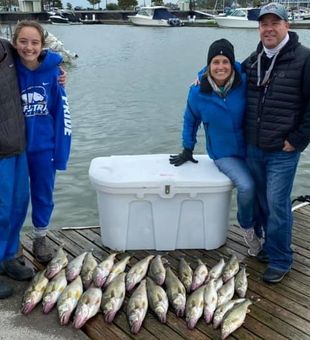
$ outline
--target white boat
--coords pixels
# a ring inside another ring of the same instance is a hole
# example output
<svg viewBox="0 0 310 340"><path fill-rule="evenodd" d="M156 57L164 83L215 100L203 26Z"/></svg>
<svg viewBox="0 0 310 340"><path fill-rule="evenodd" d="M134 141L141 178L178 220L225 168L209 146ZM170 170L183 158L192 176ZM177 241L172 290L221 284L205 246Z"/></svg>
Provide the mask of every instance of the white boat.
<svg viewBox="0 0 310 340"><path fill-rule="evenodd" d="M259 14L260 9L258 8L237 8L231 12L226 15L220 16L222 15L216 16L214 18L216 22L219 27L232 28L258 28L258 23L257 18Z"/></svg>
<svg viewBox="0 0 310 340"><path fill-rule="evenodd" d="M82 23L80 19L80 18L77 17L73 11L67 10L61 10L49 16L49 21L53 24L80 24Z"/></svg>
<svg viewBox="0 0 310 340"><path fill-rule="evenodd" d="M182 21L178 17L168 11L166 7L162 6L154 6L152 7L141 7L136 15L132 16L128 16L128 18L134 25L141 26L160 26L164 27L175 26L182 26Z"/></svg>

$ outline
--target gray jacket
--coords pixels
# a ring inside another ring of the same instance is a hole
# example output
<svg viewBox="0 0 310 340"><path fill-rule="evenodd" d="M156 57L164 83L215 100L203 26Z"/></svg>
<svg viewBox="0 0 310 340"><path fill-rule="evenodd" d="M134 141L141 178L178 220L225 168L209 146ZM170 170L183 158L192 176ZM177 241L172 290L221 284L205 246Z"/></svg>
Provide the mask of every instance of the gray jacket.
<svg viewBox="0 0 310 340"><path fill-rule="evenodd" d="M8 40L0 39L0 158L17 155L24 151L26 143L24 117L22 111L20 95L13 55L13 49Z"/></svg>

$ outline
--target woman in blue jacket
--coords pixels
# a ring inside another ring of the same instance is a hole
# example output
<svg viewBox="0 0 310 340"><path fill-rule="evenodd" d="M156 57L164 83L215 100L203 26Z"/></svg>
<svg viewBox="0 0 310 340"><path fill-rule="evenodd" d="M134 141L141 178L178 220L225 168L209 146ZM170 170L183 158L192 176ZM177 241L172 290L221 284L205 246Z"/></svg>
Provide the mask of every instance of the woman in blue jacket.
<svg viewBox="0 0 310 340"><path fill-rule="evenodd" d="M243 127L243 123L246 104L246 76L241 71L241 65L235 59L233 45L225 39L221 39L212 43L208 52L207 66L199 74L199 86L191 86L184 115L183 132L183 152L170 158L170 163L179 166L188 161L197 162L193 157L193 151L195 146L198 127L203 124L205 131L208 155L220 170L229 177L237 189L237 205L238 209L237 218L240 225L243 229L245 241L249 247L248 254L255 257L261 248L261 243L254 230L255 222L255 185L245 161L245 145Z"/></svg>
<svg viewBox="0 0 310 340"><path fill-rule="evenodd" d="M17 52L16 65L26 126L27 146L27 154L29 170L32 208L32 220L34 227L33 253L39 262L48 262L52 256L52 252L46 241L46 235L49 222L53 209L53 194L56 170L65 170L69 156L71 140L71 122L69 108L66 94L62 85L59 85L58 79L60 72L58 65L63 61L59 54L43 49L45 41L43 28L36 21L22 21L17 24L13 37L13 44Z"/></svg>

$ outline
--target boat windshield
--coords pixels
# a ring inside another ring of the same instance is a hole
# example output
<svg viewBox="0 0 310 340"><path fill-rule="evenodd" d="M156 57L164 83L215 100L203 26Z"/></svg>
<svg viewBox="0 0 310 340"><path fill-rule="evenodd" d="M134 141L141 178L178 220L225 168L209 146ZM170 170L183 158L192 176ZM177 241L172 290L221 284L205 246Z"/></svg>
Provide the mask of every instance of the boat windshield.
<svg viewBox="0 0 310 340"><path fill-rule="evenodd" d="M137 15L140 15L147 16L152 18L153 16L153 14L154 10L150 8L142 8L138 11Z"/></svg>
<svg viewBox="0 0 310 340"><path fill-rule="evenodd" d="M229 16L240 17L246 17L247 15L245 11L238 9L237 9L233 11L228 14Z"/></svg>

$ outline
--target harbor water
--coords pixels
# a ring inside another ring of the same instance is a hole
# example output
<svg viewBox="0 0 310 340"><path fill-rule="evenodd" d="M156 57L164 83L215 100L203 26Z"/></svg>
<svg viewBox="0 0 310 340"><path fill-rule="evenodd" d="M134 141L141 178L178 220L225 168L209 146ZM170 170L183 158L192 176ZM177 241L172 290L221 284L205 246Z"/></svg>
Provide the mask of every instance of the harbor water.
<svg viewBox="0 0 310 340"><path fill-rule="evenodd" d="M67 67L68 75L68 82L66 86L70 104L73 130L72 149L68 170L64 172L58 172L55 193L55 207L51 224L53 228L99 225L96 194L88 179L88 171L91 159L101 156L164 153L171 154L178 153L181 149L182 116L189 87L195 78L197 73L206 62L206 51L211 42L220 38L228 38L234 45L237 60L242 60L255 49L258 41L258 31L254 29L225 29L201 27L158 28L121 25L45 25L46 29L64 43L65 48L80 55L72 67ZM308 148L302 155L295 183L293 196L310 194L310 152ZM205 139L203 129L200 129L195 153L205 153ZM301 41L310 48L310 35L308 30L297 30ZM235 203L232 208L231 219L234 223ZM31 225L31 220L28 215L26 225Z"/></svg>

